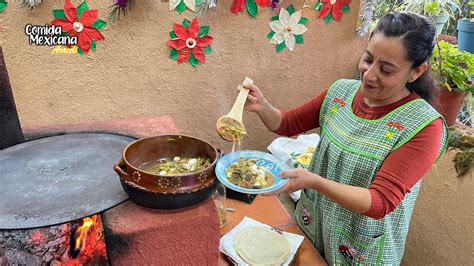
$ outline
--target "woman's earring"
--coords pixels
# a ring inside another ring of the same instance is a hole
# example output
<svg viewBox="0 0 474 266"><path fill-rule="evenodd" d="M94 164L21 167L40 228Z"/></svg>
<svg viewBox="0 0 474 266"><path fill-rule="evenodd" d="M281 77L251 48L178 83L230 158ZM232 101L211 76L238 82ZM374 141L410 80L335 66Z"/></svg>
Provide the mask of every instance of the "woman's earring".
<svg viewBox="0 0 474 266"><path fill-rule="evenodd" d="M408 82L413 82L414 80L411 76L408 80Z"/></svg>

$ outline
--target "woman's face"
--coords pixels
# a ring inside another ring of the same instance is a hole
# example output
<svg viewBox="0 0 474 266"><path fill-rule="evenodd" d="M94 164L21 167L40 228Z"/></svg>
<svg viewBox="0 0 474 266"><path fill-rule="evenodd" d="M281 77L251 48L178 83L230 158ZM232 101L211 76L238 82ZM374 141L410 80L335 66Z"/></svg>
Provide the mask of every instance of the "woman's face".
<svg viewBox="0 0 474 266"><path fill-rule="evenodd" d="M362 80L361 91L366 104L370 106L381 106L393 103L411 94L405 86L408 80L414 73L411 62L407 58L406 51L399 37L385 37L383 33L376 33L371 38L358 66Z"/></svg>

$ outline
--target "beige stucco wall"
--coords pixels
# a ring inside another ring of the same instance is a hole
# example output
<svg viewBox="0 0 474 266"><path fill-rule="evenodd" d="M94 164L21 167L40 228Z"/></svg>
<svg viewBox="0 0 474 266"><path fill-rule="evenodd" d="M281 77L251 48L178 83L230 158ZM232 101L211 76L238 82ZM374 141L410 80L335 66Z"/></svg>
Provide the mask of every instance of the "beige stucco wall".
<svg viewBox="0 0 474 266"><path fill-rule="evenodd" d="M403 265L474 265L474 183L472 171L462 179L457 178L452 160L456 152L448 150L424 180L417 201L412 218L403 261Z"/></svg>
<svg viewBox="0 0 474 266"><path fill-rule="evenodd" d="M215 123L218 118L229 111L237 94L236 88L248 74L276 106L288 108L296 105L316 94L336 79L352 77L366 40L355 37L355 32L359 0L351 4L352 11L344 16L341 23L333 22L327 25L321 20L316 19L317 11L306 9L304 13L310 20L307 24L308 32L304 34L305 44L297 44L294 52L285 51L277 54L273 45L269 44L266 35L270 30L268 23L272 14L269 8L261 9L257 18L253 19L246 13L235 15L229 12L231 0L219 1L216 14L208 14L200 19L201 25L210 25L210 35L215 38L212 44L213 53L206 57L207 62L194 69L190 64L179 65L168 57L170 49L165 45L174 22L181 23L184 18L192 19L196 14L186 11L181 15L176 12L169 12L167 3L156 0L135 1L132 11L102 32L106 40L98 43L96 51L85 57L68 55L51 55L52 47L29 46L24 30L26 23L44 25L52 20L51 9L63 9L63 1L47 0L33 10L19 8L11 4L0 17L0 43L3 47L19 115L23 126L34 126L146 115L171 115L181 132L204 138L221 147L228 149L230 145L222 141L215 132ZM244 114L244 123L248 127L249 137L244 142L244 149L264 149L276 135L267 132L255 114ZM111 1L89 0L88 5L94 9L99 9L99 17L105 20ZM301 7L303 1L291 1L297 7ZM74 0L73 4L78 5L80 1Z"/></svg>

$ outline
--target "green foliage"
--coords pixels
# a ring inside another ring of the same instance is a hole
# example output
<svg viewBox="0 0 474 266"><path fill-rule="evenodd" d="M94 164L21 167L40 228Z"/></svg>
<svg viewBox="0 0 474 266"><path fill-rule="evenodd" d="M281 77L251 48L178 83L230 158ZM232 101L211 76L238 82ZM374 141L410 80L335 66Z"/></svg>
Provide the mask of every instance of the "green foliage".
<svg viewBox="0 0 474 266"><path fill-rule="evenodd" d="M470 12L470 21L473 22L474 22L474 1L470 1L469 3L468 1L468 4Z"/></svg>
<svg viewBox="0 0 474 266"><path fill-rule="evenodd" d="M453 159L454 164L457 175L460 178L469 173L471 168L474 163L474 137L470 136L471 135L463 134L460 130L450 131L450 137L448 145L451 149L456 149L456 153Z"/></svg>
<svg viewBox="0 0 474 266"><path fill-rule="evenodd" d="M443 30L443 34L449 35L452 36L457 36L457 21L462 18L468 18L473 16L469 13L473 11L473 7L469 5L469 0L459 0L459 8L454 12L454 16L449 18L448 22Z"/></svg>
<svg viewBox="0 0 474 266"><path fill-rule="evenodd" d="M405 0L395 9L398 11L407 11L427 16L440 15L447 15L453 17L455 13L454 9L458 9L460 5L459 0Z"/></svg>
<svg viewBox="0 0 474 266"><path fill-rule="evenodd" d="M460 52L457 46L444 41L439 41L433 52L430 62L431 68L435 73L437 75L442 86L450 91L459 91L474 92L474 86L471 79L471 74L474 73L474 55L466 51Z"/></svg>

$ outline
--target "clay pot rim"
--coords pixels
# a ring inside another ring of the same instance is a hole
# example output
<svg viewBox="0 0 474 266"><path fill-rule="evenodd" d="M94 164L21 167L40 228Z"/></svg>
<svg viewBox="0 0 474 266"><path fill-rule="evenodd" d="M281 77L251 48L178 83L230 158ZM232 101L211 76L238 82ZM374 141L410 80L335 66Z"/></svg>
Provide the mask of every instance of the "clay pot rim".
<svg viewBox="0 0 474 266"><path fill-rule="evenodd" d="M160 135L157 135L136 140L126 146L122 153L122 158L125 164L131 168L135 171L142 172L152 176L168 178L177 177L185 177L194 174L199 174L199 172L205 172L207 171L216 164L219 158L219 152L217 148L213 145L203 139L183 134L164 134ZM137 144L135 143L143 142L150 139L156 138L159 137L184 137L198 140L203 142L210 146L214 151L216 155L212 163L206 168L199 171L175 174L171 176L167 175L161 175L145 171L135 166L128 161L125 155L127 151L131 146Z"/></svg>

